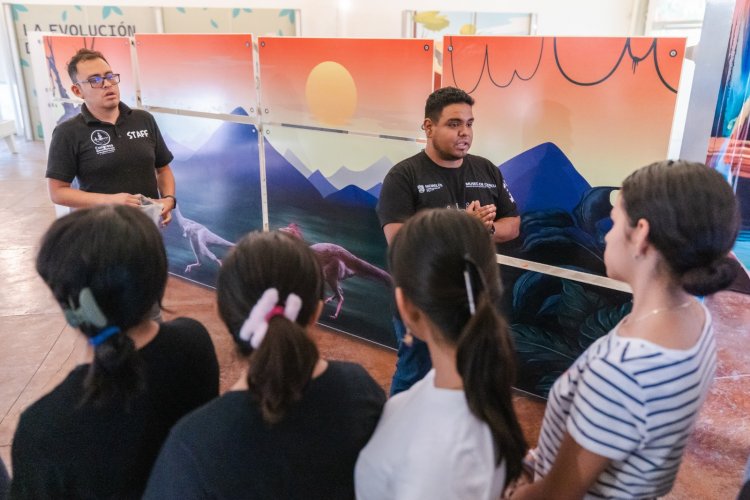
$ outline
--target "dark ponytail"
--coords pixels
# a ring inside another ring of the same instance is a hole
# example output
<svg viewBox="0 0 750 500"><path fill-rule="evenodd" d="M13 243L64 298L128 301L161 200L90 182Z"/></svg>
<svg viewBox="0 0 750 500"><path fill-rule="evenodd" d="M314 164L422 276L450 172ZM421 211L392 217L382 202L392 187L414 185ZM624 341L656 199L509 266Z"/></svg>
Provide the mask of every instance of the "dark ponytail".
<svg viewBox="0 0 750 500"><path fill-rule="evenodd" d="M677 283L687 292L696 295L708 295L725 288L731 284L741 266L727 256L733 246L739 231L740 215L736 198L728 182L716 171L700 163L668 160L646 166L629 175L623 183L621 193L622 205L633 227L643 218L649 222L649 242L664 256L664 262Z"/></svg>
<svg viewBox="0 0 750 500"><path fill-rule="evenodd" d="M520 475L522 462L527 446L513 408L511 387L515 374L514 351L506 322L498 312L501 295L501 289L494 248L484 226L475 218L456 210L437 209L423 211L414 216L399 230L389 250L389 260L395 283L412 303L427 315L438 328L445 342L456 347L456 366L462 379L469 408L476 417L487 424L492 434L496 455L496 464L505 463L507 484Z"/></svg>
<svg viewBox="0 0 750 500"><path fill-rule="evenodd" d="M497 464L504 458L507 470L506 484L519 477L522 471L522 460L527 450L527 444L513 408L511 386L514 381L516 372L514 350L506 322L498 312L484 292L478 299L476 312L467 323L458 340L457 346L457 369L462 378L468 405L474 415L489 426L495 444Z"/></svg>
<svg viewBox="0 0 750 500"><path fill-rule="evenodd" d="M250 357L250 365L247 379L250 392L259 403L264 420L272 424L281 420L290 407L301 398L310 380L319 355L316 345L304 329L314 318L323 293L322 273L314 252L302 241L280 232L256 233L249 234L240 240L224 261L217 283L217 297L220 315L227 326L241 353ZM266 290L276 288L281 306L290 294L296 294L301 299L302 305L296 320L292 321L281 315L273 316L268 322L268 330L257 349L253 349L249 342L240 337L240 332L251 311Z"/></svg>
<svg viewBox="0 0 750 500"><path fill-rule="evenodd" d="M143 391L145 384L143 361L127 331L147 319L154 306L160 303L166 285L167 273L166 254L159 230L151 220L138 209L122 205L105 205L75 211L55 221L43 237L36 264L37 270L63 309L69 312L81 308L79 301L83 290L87 288L106 325L95 326L84 318L72 322L90 340L110 326L120 331L94 347L94 358L84 382L84 396L81 404L89 402L100 404L110 401L125 405Z"/></svg>
<svg viewBox="0 0 750 500"><path fill-rule="evenodd" d="M111 400L122 401L127 405L133 398L145 390L145 363L138 354L133 341L129 336L119 333L111 337L100 345L95 347L93 360L84 382L84 396L81 404L89 402L97 403Z"/></svg>
<svg viewBox="0 0 750 500"><path fill-rule="evenodd" d="M256 397L260 405L264 420L270 423L276 423L281 419L291 404L300 399L312 375L313 370L319 358L318 350L315 344L308 336L302 326L282 316L276 316L269 321L268 330L262 344L252 354L247 380L250 392Z"/></svg>

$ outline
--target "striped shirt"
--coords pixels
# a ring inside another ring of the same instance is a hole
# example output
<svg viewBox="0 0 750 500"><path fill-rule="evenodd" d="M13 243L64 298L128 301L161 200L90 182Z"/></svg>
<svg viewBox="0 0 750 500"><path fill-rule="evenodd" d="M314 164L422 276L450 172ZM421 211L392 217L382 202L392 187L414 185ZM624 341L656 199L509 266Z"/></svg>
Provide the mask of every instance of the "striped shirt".
<svg viewBox="0 0 750 500"><path fill-rule="evenodd" d="M685 350L667 349L643 339L618 336L617 327L591 345L555 383L550 393L537 448L536 477L544 476L551 468L565 431L584 449L612 460L589 490L586 498L650 498L665 495L672 488L690 432L713 379L716 366L716 350L710 314L705 307L705 324L699 339L692 348Z"/></svg>

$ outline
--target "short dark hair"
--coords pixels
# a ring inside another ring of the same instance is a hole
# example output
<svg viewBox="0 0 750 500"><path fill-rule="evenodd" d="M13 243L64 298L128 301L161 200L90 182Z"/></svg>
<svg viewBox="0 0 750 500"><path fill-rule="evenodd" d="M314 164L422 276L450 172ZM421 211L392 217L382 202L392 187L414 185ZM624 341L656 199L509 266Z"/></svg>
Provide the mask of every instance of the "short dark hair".
<svg viewBox="0 0 750 500"><path fill-rule="evenodd" d="M405 297L425 314L437 328L443 341L456 348L456 367L462 379L468 405L474 415L488 424L495 444L497 465L505 461L507 470L506 484L520 475L522 462L527 446L513 407L511 388L515 374L515 353L506 320L498 313L501 297L501 287L494 246L483 224L462 210L432 209L422 211L411 217L397 233L389 249L389 261L395 285L401 289ZM475 308L472 315L465 273L469 275Z"/></svg>
<svg viewBox="0 0 750 500"><path fill-rule="evenodd" d="M443 109L450 104L463 103L473 106L475 101L467 92L455 87L444 87L434 91L427 99L425 107L425 118L428 118L434 122L438 121Z"/></svg>
<svg viewBox="0 0 750 500"><path fill-rule="evenodd" d="M648 239L661 254L671 273L686 291L695 295L707 295L728 287L735 277L738 266L728 255L738 235L740 220L739 208L734 194L729 184L717 171L697 162L667 160L651 164L636 171L626 178L621 188L621 202L633 228L641 218L647 220L650 227Z"/></svg>
<svg viewBox="0 0 750 500"><path fill-rule="evenodd" d="M115 397L127 402L143 388L142 362L131 339L124 332L145 320L155 304L159 304L165 289L167 277L167 258L160 232L152 221L137 208L121 205L104 205L75 211L55 221L44 235L36 262L36 269L62 308L79 308L79 293L85 288L90 289L99 308L107 319L107 326L117 326L123 333L112 336L96 347L94 360L86 380L84 401L98 401ZM97 334L103 329L84 322L78 328L89 338Z"/></svg>
<svg viewBox="0 0 750 500"><path fill-rule="evenodd" d="M67 71L70 78L74 84L77 80L77 64L82 61L86 61L96 59L101 59L109 64L105 57L101 52L92 50L87 48L80 48L67 64Z"/></svg>
<svg viewBox="0 0 750 500"><path fill-rule="evenodd" d="M292 403L300 398L310 379L319 355L316 345L304 330L316 313L324 288L322 272L315 253L301 240L284 232L252 232L240 240L224 261L217 281L217 298L220 315L241 352L252 356L248 376L249 391L259 402L264 419L270 423L279 421ZM265 291L270 288L277 288L281 305L292 292L301 298L302 305L295 323L282 316L276 316L270 320L266 336L255 352L248 342L239 337L240 331L250 312Z"/></svg>

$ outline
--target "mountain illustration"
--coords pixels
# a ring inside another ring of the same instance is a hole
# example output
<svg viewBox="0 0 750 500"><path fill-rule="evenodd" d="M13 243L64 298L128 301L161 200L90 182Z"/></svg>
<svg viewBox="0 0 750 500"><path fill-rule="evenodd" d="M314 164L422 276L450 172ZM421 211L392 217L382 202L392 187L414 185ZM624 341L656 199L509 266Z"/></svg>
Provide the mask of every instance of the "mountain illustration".
<svg viewBox="0 0 750 500"><path fill-rule="evenodd" d="M259 189L260 181L260 173L258 159L258 132L254 125L230 122L222 124L190 159L188 163L201 165L201 169L198 173L206 179L210 180L210 176L206 176L205 170L210 170L213 165L221 165L221 175L226 177L243 179L252 182L252 189ZM231 114L241 116L247 116L247 112L243 108L239 107L233 110Z"/></svg>
<svg viewBox="0 0 750 500"><path fill-rule="evenodd" d="M331 194L325 198L329 203L333 203L339 205L351 207L361 207L374 209L377 203L377 198L358 187L354 185L349 185L335 193Z"/></svg>
<svg viewBox="0 0 750 500"><path fill-rule="evenodd" d="M381 190L382 188L382 182L380 182L375 185L366 191L374 197L379 199Z"/></svg>
<svg viewBox="0 0 750 500"><path fill-rule="evenodd" d="M189 160L191 156L196 152L175 140L169 134L162 131L162 135L164 140L168 147L174 156L174 161L185 161Z"/></svg>
<svg viewBox="0 0 750 500"><path fill-rule="evenodd" d="M505 180L516 202L519 212L523 213L537 210L560 209L571 212L576 206L585 192L591 187L584 177L580 175L567 157L554 143L547 142L538 145L510 159L499 166Z"/></svg>
<svg viewBox="0 0 750 500"><path fill-rule="evenodd" d="M265 140L266 173L269 210L273 210L274 206L282 206L286 205L301 208L313 209L319 206L322 201L323 197L316 187L284 156L277 151L270 140Z"/></svg>
<svg viewBox="0 0 750 500"><path fill-rule="evenodd" d="M319 170L316 170L313 174L308 177L308 181L314 186L323 197L325 197L337 191L337 190Z"/></svg>
<svg viewBox="0 0 750 500"><path fill-rule="evenodd" d="M353 171L344 166L340 167L335 173L328 177L329 182L337 188L342 189L352 184L363 186L371 186L382 181L394 163L384 156L362 171Z"/></svg>
<svg viewBox="0 0 750 500"><path fill-rule="evenodd" d="M309 178L313 173L302 160L298 158L292 150L287 149L283 156L288 162L298 170L301 174L307 178Z"/></svg>

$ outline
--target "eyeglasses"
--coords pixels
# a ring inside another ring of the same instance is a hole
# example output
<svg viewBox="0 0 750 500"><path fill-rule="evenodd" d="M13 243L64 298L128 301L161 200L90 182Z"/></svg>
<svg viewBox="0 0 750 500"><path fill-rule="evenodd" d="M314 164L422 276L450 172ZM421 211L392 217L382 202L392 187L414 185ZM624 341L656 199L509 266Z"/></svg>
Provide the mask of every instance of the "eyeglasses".
<svg viewBox="0 0 750 500"><path fill-rule="evenodd" d="M103 88L105 80L112 85L118 85L120 81L120 74L108 74L103 77L99 76L93 76L83 81L76 82L74 83L79 84L88 83L91 88Z"/></svg>

